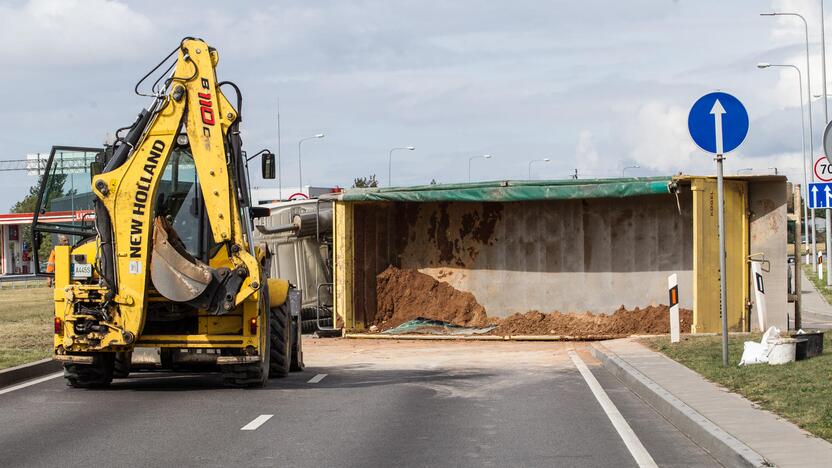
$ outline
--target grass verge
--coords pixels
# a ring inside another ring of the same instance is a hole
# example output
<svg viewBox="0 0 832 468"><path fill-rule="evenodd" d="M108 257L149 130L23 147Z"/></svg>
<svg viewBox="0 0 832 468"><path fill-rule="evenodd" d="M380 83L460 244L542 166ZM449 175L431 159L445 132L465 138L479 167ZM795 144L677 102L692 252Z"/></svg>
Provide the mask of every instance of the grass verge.
<svg viewBox="0 0 832 468"><path fill-rule="evenodd" d="M0 289L0 369L9 367L49 357L52 351L52 323L54 314L52 294L53 289L43 287L30 289Z"/></svg>
<svg viewBox="0 0 832 468"><path fill-rule="evenodd" d="M743 396L764 408L781 416L813 434L832 442L832 387L829 380L832 373L832 331L825 334L824 352L822 356L789 364L775 366L763 364L748 366L737 366L742 354L743 341L760 340L760 334L729 337L729 354L732 365L726 368L722 367L721 336L693 336L683 337L681 342L671 345L668 337L644 338L641 342L699 373L707 379Z"/></svg>

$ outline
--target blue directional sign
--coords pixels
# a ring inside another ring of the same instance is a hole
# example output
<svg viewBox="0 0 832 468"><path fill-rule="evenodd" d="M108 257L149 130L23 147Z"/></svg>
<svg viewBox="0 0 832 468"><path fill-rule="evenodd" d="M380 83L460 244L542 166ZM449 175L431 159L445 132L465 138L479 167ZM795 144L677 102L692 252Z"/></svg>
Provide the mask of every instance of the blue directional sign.
<svg viewBox="0 0 832 468"><path fill-rule="evenodd" d="M737 98L729 94L721 92L714 92L703 96L695 102L690 111L688 119L688 126L691 137L700 148L707 152L717 154L725 154L737 148L743 141L748 133L749 125L749 118L746 109Z"/></svg>
<svg viewBox="0 0 832 468"><path fill-rule="evenodd" d="M809 183L808 202L808 209L825 208L832 208L832 183Z"/></svg>

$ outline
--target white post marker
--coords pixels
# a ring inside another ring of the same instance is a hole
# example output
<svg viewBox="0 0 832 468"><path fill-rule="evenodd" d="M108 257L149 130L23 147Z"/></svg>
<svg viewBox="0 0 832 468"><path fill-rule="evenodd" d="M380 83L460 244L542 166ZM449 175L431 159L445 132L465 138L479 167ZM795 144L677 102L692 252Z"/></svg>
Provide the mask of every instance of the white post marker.
<svg viewBox="0 0 832 468"><path fill-rule="evenodd" d="M766 304L765 299L764 282L762 274L762 262L756 261L751 261L751 268L755 286L755 298L757 313L758 323L760 331L765 331Z"/></svg>
<svg viewBox="0 0 832 468"><path fill-rule="evenodd" d="M671 343L678 343L680 340L680 330L679 307L678 284L677 274L673 274L669 275L668 280L670 314L670 337Z"/></svg>

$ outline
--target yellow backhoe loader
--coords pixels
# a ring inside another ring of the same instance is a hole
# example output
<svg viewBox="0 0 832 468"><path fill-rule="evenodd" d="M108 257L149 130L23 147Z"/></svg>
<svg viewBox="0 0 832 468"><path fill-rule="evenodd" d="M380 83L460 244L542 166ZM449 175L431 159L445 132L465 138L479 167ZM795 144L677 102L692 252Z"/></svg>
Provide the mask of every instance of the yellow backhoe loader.
<svg viewBox="0 0 832 468"><path fill-rule="evenodd" d="M47 251L55 235L69 235L72 244L54 246L54 358L63 362L68 385L75 387L104 386L130 372L131 354L136 347L160 348L163 367L180 354L199 353L219 367L228 386L263 386L269 377L281 377L303 368L299 321L301 292L284 280L268 278L270 255L265 246L255 246L252 239L253 219L269 215L269 209L250 206L247 156L241 149L240 130L242 98L238 87L230 82L217 82L216 71L219 55L201 39L185 38L178 47L135 85L136 93L153 99L133 124L117 131L114 143L98 153L91 164L79 163L71 151L51 152L41 183L38 210L33 221L34 251ZM37 215L59 209L72 211L76 222L60 224L40 222ZM275 178L274 155L265 150L261 152L263 178ZM234 91L236 106L223 94L222 89ZM140 91L143 84L153 79L159 75L149 91Z"/></svg>

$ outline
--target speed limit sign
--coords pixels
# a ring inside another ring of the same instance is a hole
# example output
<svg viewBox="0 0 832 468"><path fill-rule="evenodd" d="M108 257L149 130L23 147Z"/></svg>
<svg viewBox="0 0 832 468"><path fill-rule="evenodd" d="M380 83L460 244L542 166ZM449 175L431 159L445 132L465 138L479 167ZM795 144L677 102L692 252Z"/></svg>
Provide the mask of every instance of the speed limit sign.
<svg viewBox="0 0 832 468"><path fill-rule="evenodd" d="M815 160L814 167L814 172L815 176L819 181L826 182L832 182L832 166L826 156L820 156Z"/></svg>

